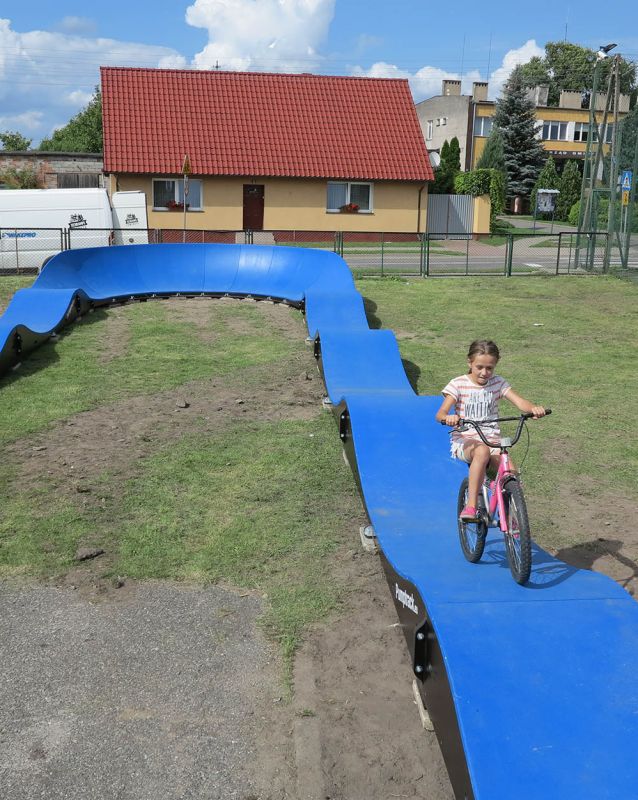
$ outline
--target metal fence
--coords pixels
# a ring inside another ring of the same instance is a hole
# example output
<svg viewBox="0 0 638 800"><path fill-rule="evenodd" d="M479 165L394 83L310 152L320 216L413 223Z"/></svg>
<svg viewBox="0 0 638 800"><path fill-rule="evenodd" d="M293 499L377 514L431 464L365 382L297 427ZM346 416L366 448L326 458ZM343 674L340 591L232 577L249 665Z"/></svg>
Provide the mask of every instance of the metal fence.
<svg viewBox="0 0 638 800"><path fill-rule="evenodd" d="M407 275L428 277L447 276L586 274L608 272L638 276L638 233L629 247L629 257L623 260L617 245L602 232L580 233L475 235L471 238L446 237L443 233L410 234L406 233L277 230L269 231L229 231L166 229L122 230L102 229L4 229L0 230L0 272L37 272L48 258L61 250L99 246L128 246L138 244L185 243L238 243L310 248L334 252L342 256L355 274L363 276Z"/></svg>

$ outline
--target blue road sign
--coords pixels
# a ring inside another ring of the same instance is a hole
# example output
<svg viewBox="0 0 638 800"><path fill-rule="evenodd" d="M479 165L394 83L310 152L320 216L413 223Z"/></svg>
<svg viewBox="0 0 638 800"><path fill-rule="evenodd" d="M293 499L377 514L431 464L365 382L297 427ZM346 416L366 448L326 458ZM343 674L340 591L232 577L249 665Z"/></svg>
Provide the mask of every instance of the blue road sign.
<svg viewBox="0 0 638 800"><path fill-rule="evenodd" d="M624 170L622 173L621 183L621 187L623 191L631 191L633 173L632 170Z"/></svg>

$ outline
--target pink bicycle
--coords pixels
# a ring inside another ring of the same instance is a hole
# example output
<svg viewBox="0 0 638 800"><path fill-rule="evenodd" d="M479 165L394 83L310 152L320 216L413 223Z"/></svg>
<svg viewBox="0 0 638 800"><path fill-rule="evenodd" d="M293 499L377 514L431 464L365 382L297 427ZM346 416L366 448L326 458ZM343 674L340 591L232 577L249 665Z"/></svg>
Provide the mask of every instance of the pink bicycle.
<svg viewBox="0 0 638 800"><path fill-rule="evenodd" d="M464 419L459 420L459 427L472 426L486 445L500 448L500 461L496 476L493 480L485 479L478 501L476 521L458 521L459 538L464 555L472 563L478 563L483 555L488 527L500 528L504 536L509 567L515 581L521 585L526 583L530 576L532 559L530 525L523 491L518 474L513 470L509 456L509 449L517 443L528 419L533 418L531 412L518 416L479 421ZM488 441L481 429L482 425L509 421L519 421L514 437L502 437L498 443ZM468 503L468 478L464 478L459 489L457 516ZM551 414L551 409L546 409L546 415Z"/></svg>

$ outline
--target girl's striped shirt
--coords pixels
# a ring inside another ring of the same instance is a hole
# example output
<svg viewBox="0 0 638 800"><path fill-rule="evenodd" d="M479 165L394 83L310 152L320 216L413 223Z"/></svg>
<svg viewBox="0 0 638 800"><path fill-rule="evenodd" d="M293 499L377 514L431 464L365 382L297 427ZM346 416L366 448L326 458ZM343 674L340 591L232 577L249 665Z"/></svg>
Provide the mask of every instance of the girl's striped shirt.
<svg viewBox="0 0 638 800"><path fill-rule="evenodd" d="M471 380L469 375L465 374L451 380L442 391L443 395L451 396L455 402L455 413L463 418L479 421L496 418L498 414L498 402L511 388L510 384L500 376L493 375L484 386L479 386ZM475 428L469 427L464 431L452 430L452 442L464 442L470 440L480 440ZM482 430L488 439L497 442L500 436L500 429L498 424L482 426Z"/></svg>

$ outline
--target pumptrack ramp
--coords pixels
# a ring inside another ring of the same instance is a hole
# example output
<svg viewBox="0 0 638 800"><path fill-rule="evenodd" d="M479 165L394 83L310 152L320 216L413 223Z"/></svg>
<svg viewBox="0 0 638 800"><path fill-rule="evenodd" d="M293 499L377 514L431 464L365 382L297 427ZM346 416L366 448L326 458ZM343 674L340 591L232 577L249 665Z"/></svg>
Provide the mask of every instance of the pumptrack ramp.
<svg viewBox="0 0 638 800"><path fill-rule="evenodd" d="M62 253L48 263L31 288L18 291L0 321L0 372L10 369L31 349L90 308L131 299L180 294L269 298L303 307L339 432L381 549L381 557L424 702L431 714L456 798L595 800L638 797L638 604L612 580L595 573L574 569L536 547L530 584L521 588L511 579L500 534L489 538L482 563L469 565L461 554L456 531L456 494L465 469L450 458L447 432L433 420L441 398L415 395L406 377L396 341L391 331L369 329L362 301L346 264L335 254L284 247L179 244L87 249Z"/></svg>

